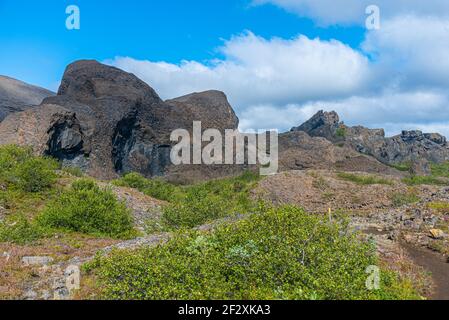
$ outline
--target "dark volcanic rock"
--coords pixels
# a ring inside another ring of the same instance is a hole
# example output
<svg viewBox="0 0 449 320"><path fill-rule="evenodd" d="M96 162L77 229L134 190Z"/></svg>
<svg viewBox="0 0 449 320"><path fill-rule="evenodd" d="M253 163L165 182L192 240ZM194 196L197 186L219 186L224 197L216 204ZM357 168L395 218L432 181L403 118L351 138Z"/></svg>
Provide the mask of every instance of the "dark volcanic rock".
<svg viewBox="0 0 449 320"><path fill-rule="evenodd" d="M44 98L54 95L54 93L45 89L30 85L20 81L4 76L0 76L0 122L11 113L23 111L29 108L40 104Z"/></svg>
<svg viewBox="0 0 449 320"><path fill-rule="evenodd" d="M91 175L100 178L113 178L120 174L133 171L139 172L148 177L167 175L172 171L178 174L180 169L171 167L170 154L173 143L169 141L171 132L176 129L191 130L193 121L201 121L203 130L210 128L216 128L221 130L238 128L238 120L223 93L216 91L197 93L165 102L161 100L153 89L135 76L113 67L107 66L94 61L78 61L68 66L64 74L57 96L46 98L39 107L8 117L0 126L0 144L11 143L33 146L37 153L51 155L70 165L81 167ZM191 171L202 171L201 166L192 166ZM217 176L224 174L216 168ZM201 179L201 173L194 173ZM206 172L208 176L213 174Z"/></svg>
<svg viewBox="0 0 449 320"><path fill-rule="evenodd" d="M300 126L295 128L292 128L292 132L298 131L302 131L308 134L313 137L321 137L325 138L330 141L334 141L336 138L336 132L340 125L340 120L338 114L335 112L326 112L320 111L316 114L309 120Z"/></svg>
<svg viewBox="0 0 449 320"><path fill-rule="evenodd" d="M176 107L179 109L184 111L186 117L190 119L202 119L202 128L214 128L223 131L227 129L238 129L239 121L233 109L229 103L226 96L223 92L212 90L200 93L194 93L174 99L166 101L167 103Z"/></svg>
<svg viewBox="0 0 449 320"><path fill-rule="evenodd" d="M318 169L334 169L348 171L356 171L396 175L400 175L401 173L370 156L362 155L348 146L336 146L327 139L320 137L312 137L302 131L294 131L279 135L279 165L281 170L295 170Z"/></svg>
<svg viewBox="0 0 449 320"><path fill-rule="evenodd" d="M325 138L332 142L339 142L361 153L375 157L382 163L390 165L408 162L412 163L414 171L421 173L429 172L428 163L426 166L425 162L431 162L440 163L449 160L449 146L444 136L436 133L427 134L417 130L413 131L403 131L402 134L392 137L385 137L385 133L383 129L369 129L361 126L353 127L346 127L342 123L338 123L339 119L338 115L334 112L328 113L320 111L310 120L301 126L291 130L300 130L306 132L312 136ZM337 135L337 128L344 128L344 135Z"/></svg>

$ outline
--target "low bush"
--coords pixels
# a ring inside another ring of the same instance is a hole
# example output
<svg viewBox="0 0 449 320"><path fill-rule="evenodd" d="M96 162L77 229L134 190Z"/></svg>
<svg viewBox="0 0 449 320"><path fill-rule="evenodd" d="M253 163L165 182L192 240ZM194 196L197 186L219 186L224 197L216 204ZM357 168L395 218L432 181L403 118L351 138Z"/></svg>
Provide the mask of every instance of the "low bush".
<svg viewBox="0 0 449 320"><path fill-rule="evenodd" d="M26 192L40 192L49 187L55 182L56 178L55 170L58 168L58 163L54 160L49 158L33 156L30 148L23 148L11 145L0 147L0 180L7 184L9 187L21 189Z"/></svg>
<svg viewBox="0 0 449 320"><path fill-rule="evenodd" d="M131 173L114 182L115 185L135 188L144 193L155 198L169 202L163 209L163 230L195 227L209 221L237 214L244 214L251 210L255 205L249 196L249 192L254 183L260 178L257 174L250 172L247 172L237 177L225 179L219 179L195 185L183 187L174 185L164 181L156 179L147 179L136 173ZM157 230L160 230L159 225Z"/></svg>
<svg viewBox="0 0 449 320"><path fill-rule="evenodd" d="M110 299L221 299L258 299L405 299L418 297L408 284L388 270L381 270L380 290L368 290L366 286L368 266L379 266L373 245L362 241L348 230L347 223L340 220L331 223L324 217L308 214L299 208L287 206L279 208L259 208L257 213L235 223L218 227L214 232L206 234L199 232L175 233L174 239L160 246L132 251L113 251L109 256L99 256L92 262L84 266L84 270L98 280L99 298Z"/></svg>
<svg viewBox="0 0 449 320"><path fill-rule="evenodd" d="M73 183L70 189L61 193L58 197L48 203L42 213L37 216L37 223L41 226L47 228L51 228L100 236L105 236L115 238L127 238L134 235L133 221L130 213L125 204L118 201L111 190L100 188L94 181L87 179L82 179Z"/></svg>
<svg viewBox="0 0 449 320"><path fill-rule="evenodd" d="M250 198L249 193L253 184L260 178L256 174L248 172L238 177L225 179L215 180L200 184L184 188L184 195L164 208L163 211L163 220L168 227L177 229L182 228L191 228L213 220L239 214L244 214L249 212L254 208L255 204Z"/></svg>

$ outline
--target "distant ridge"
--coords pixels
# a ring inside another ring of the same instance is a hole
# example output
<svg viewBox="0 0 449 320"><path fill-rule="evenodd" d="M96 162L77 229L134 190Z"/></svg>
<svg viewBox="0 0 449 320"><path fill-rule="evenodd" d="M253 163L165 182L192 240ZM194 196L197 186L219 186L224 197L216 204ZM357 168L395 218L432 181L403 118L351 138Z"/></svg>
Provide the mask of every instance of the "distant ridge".
<svg viewBox="0 0 449 320"><path fill-rule="evenodd" d="M31 107L38 105L46 98L56 94L46 89L31 85L21 81L5 76L0 75L0 121L5 120L3 119L11 113L23 111Z"/></svg>

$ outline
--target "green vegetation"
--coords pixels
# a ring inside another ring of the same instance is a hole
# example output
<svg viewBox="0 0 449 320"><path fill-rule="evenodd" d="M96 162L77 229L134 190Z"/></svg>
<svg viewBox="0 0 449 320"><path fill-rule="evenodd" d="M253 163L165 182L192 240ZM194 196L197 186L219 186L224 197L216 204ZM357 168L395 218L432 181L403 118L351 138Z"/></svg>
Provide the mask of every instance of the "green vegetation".
<svg viewBox="0 0 449 320"><path fill-rule="evenodd" d="M420 201L420 199L416 192L412 189L406 193L402 193L398 192L391 195L391 199L394 207L400 207L408 204L412 204Z"/></svg>
<svg viewBox="0 0 449 320"><path fill-rule="evenodd" d="M418 298L408 283L400 280L391 272L383 270L380 290L369 291L366 287L367 266L379 265L372 244L359 241L357 235L349 233L346 221L340 219L330 223L325 217L310 215L295 207L286 206L281 208L260 207L257 213L233 224L220 226L213 233L189 232L179 232L165 245L133 251L114 251L108 256L99 256L85 267L85 271L97 278L101 298L110 299L278 299L401 299Z"/></svg>
<svg viewBox="0 0 449 320"><path fill-rule="evenodd" d="M431 165L432 175L438 177L444 177L449 178L449 162L444 162L446 163L438 164L433 164Z"/></svg>
<svg viewBox="0 0 449 320"><path fill-rule="evenodd" d="M347 131L345 127L340 126L336 131L336 136L340 138L345 138L347 134Z"/></svg>
<svg viewBox="0 0 449 320"><path fill-rule="evenodd" d="M192 228L210 221L238 214L242 214L250 212L255 205L250 199L249 192L253 184L260 178L255 173L247 172L240 176L235 178L215 180L191 186L184 187L176 186L160 180L153 180L147 179L135 173L129 174L119 180L115 181L116 185L131 187L136 188L142 192L155 198L170 202L163 208L163 226L155 229L167 230L183 228ZM155 226L151 225L148 229L153 230Z"/></svg>
<svg viewBox="0 0 449 320"><path fill-rule="evenodd" d="M432 202L428 204L428 206L429 208L434 210L442 214L448 214L449 212L449 202Z"/></svg>
<svg viewBox="0 0 449 320"><path fill-rule="evenodd" d="M118 201L110 189L102 189L92 180L86 179L82 179L74 182L70 189L61 193L58 197L50 201L44 210L37 218L38 225L47 228L84 233L99 236L103 236L115 238L127 238L135 234L131 215L125 204Z"/></svg>
<svg viewBox="0 0 449 320"><path fill-rule="evenodd" d="M433 176L412 176L410 177L402 179L404 183L411 186L422 185L437 185L444 186L449 184L449 182L437 177Z"/></svg>
<svg viewBox="0 0 449 320"><path fill-rule="evenodd" d="M347 173L338 173L339 174L337 176L341 179L355 183L361 185L372 185L376 184L393 185L393 181L382 178L380 178L373 176L363 175L359 175Z"/></svg>
<svg viewBox="0 0 449 320"><path fill-rule="evenodd" d="M137 189L147 195L160 200L167 201L174 201L180 198L183 194L183 190L179 187L164 181L161 179L147 179L141 175L137 173L129 173L120 179L113 182L116 186L129 187Z"/></svg>
<svg viewBox="0 0 449 320"><path fill-rule="evenodd" d="M409 161L405 162L396 164L393 164L390 166L400 171L405 172L409 172L411 169L412 163Z"/></svg>
<svg viewBox="0 0 449 320"><path fill-rule="evenodd" d="M84 175L84 173L80 168L76 167L63 167L62 170L63 172L75 177L83 177Z"/></svg>
<svg viewBox="0 0 449 320"><path fill-rule="evenodd" d="M50 187L55 181L57 176L54 171L58 168L58 164L54 159L33 156L31 149L25 148L20 148L12 145L8 146L0 147L0 182L4 183L8 189L19 189L26 192L30 192L34 193L42 191Z"/></svg>
<svg viewBox="0 0 449 320"><path fill-rule="evenodd" d="M44 235L44 231L38 227L33 223L28 221L28 219L22 215L18 214L16 215L10 216L4 221L0 222L0 242L6 242L20 244L24 244L32 242L39 239Z"/></svg>

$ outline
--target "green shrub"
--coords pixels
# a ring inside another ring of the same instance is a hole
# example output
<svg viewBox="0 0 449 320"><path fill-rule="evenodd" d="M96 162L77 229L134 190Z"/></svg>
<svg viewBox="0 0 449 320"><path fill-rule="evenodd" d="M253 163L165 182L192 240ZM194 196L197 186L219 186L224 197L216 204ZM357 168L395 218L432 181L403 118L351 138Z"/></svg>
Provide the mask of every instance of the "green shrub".
<svg viewBox="0 0 449 320"><path fill-rule="evenodd" d="M390 180L373 176L358 175L354 174L344 173L337 173L339 174L337 176L341 179L355 183L361 185L372 185L376 184L393 185L393 182Z"/></svg>
<svg viewBox="0 0 449 320"><path fill-rule="evenodd" d="M0 222L0 242L6 242L20 244L24 244L32 242L41 238L44 234L42 230L37 226L33 223L28 221L23 215L16 215L7 218L5 221Z"/></svg>
<svg viewBox="0 0 449 320"><path fill-rule="evenodd" d="M389 271L382 269L380 290L369 291L366 287L366 267L378 264L373 244L359 241L357 235L348 232L347 223L341 221L330 223L325 217L310 215L295 207L261 208L259 212L239 222L218 227L214 232L207 234L199 232L176 233L173 239L164 245L132 251L114 251L108 256L99 256L92 262L84 266L84 270L95 275L99 281L100 297L107 299L233 299L263 300L268 299L394 299L417 298L414 292Z"/></svg>
<svg viewBox="0 0 449 320"><path fill-rule="evenodd" d="M59 197L49 202L43 212L37 217L37 221L40 226L48 228L60 229L66 231L71 231L100 236L106 236L116 238L126 238L134 235L133 222L130 213L125 204L118 201L111 190L101 188L92 180L86 179L82 179L73 183L72 187L67 191L62 192Z"/></svg>
<svg viewBox="0 0 449 320"><path fill-rule="evenodd" d="M32 158L27 160L17 167L16 172L16 185L24 191L29 192L40 192L54 184L56 177L55 170L59 167L56 161L51 159L45 158Z"/></svg>
<svg viewBox="0 0 449 320"><path fill-rule="evenodd" d="M340 138L345 138L347 134L347 131L345 127L339 127L336 131L336 136Z"/></svg>
<svg viewBox="0 0 449 320"><path fill-rule="evenodd" d="M248 172L238 177L225 179L215 180L200 184L184 188L184 196L163 208L163 218L166 225L172 228L191 228L213 220L230 216L237 214L244 214L249 212L254 208L254 204L249 195L252 185L260 178L256 174Z"/></svg>
<svg viewBox="0 0 449 320"><path fill-rule="evenodd" d="M130 173L118 180L114 181L115 185L135 188L144 193L155 198L170 202L163 209L163 230L183 228L191 228L202 224L209 221L240 213L240 214L247 213L254 205L249 196L249 192L254 183L259 180L259 176L255 173L248 171L237 177L224 179L219 179L187 187L180 187L158 179L147 179L136 173ZM149 230L154 229L151 226ZM157 230L160 230L159 225Z"/></svg>
<svg viewBox="0 0 449 320"><path fill-rule="evenodd" d="M55 182L56 176L54 171L58 168L58 164L54 159L33 156L30 148L23 148L11 145L9 146L0 147L0 179L12 187L15 187L27 192L39 192L49 187Z"/></svg>

